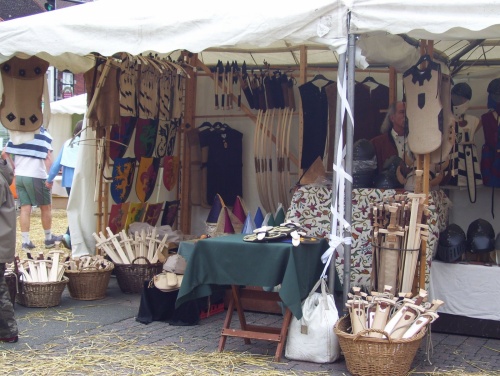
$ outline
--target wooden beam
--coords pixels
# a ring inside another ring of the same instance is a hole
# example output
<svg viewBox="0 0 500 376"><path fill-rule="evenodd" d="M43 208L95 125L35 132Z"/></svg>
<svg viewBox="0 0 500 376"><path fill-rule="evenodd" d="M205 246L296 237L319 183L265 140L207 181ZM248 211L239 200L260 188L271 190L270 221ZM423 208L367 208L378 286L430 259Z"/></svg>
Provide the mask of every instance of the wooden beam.
<svg viewBox="0 0 500 376"><path fill-rule="evenodd" d="M389 72L389 104L394 103L396 102L397 98L397 73L395 68L394 67L390 67Z"/></svg>
<svg viewBox="0 0 500 376"><path fill-rule="evenodd" d="M185 68L190 77L186 80L183 124L181 129L183 135L182 139L181 174L181 182L180 199L181 203L180 218L180 230L186 234L191 234L191 214L192 208L190 195L191 173L190 153L188 139L185 134L186 129L195 126L196 98L196 91L197 77L195 69L191 68L196 65L197 58L197 54L193 54L189 56L187 55L189 66Z"/></svg>
<svg viewBox="0 0 500 376"><path fill-rule="evenodd" d="M304 125L303 116L303 109L300 96L299 94L297 106L299 110L299 119L298 140L298 144L299 156L297 165L298 167L298 176L302 176L303 173L300 162L302 159L303 132ZM307 46L301 46L300 55L300 70L299 81L300 85L304 84L307 80Z"/></svg>

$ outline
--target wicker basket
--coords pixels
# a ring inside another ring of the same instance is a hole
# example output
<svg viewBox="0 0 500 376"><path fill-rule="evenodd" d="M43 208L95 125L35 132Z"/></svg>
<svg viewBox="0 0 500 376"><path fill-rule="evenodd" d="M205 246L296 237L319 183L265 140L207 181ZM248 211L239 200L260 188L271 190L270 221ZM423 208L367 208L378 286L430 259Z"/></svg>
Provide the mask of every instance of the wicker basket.
<svg viewBox="0 0 500 376"><path fill-rule="evenodd" d="M9 273L5 274L5 279L10 295L11 301L13 305L15 304L15 300L18 289L18 277L16 274L12 273Z"/></svg>
<svg viewBox="0 0 500 376"><path fill-rule="evenodd" d="M19 291L16 297L16 302L27 307L34 307L45 308L60 305L61 295L69 281L68 278L63 276L63 280L56 282L29 282L19 281Z"/></svg>
<svg viewBox="0 0 500 376"><path fill-rule="evenodd" d="M79 300L97 300L105 298L111 274L115 266L110 262L110 267L103 269L98 269L94 267L83 268L82 270L65 270L65 276L69 278L68 288L71 298Z"/></svg>
<svg viewBox="0 0 500 376"><path fill-rule="evenodd" d="M122 292L127 293L141 293L145 281L149 281L157 274L161 273L163 264L159 262L153 264L145 257L140 256L134 259L131 264L119 264L115 263L115 273L118 284ZM135 262L140 259L144 259L148 263L144 264L136 264Z"/></svg>
<svg viewBox="0 0 500 376"><path fill-rule="evenodd" d="M361 336L372 330L368 329L355 335L348 333L351 326L350 317L345 315L337 323L334 328L334 332L338 337L341 348L344 354L347 368L351 374L359 376L367 376L378 375L391 376L406 375L410 368L421 342L426 333L425 328L410 339L392 339L366 337Z"/></svg>

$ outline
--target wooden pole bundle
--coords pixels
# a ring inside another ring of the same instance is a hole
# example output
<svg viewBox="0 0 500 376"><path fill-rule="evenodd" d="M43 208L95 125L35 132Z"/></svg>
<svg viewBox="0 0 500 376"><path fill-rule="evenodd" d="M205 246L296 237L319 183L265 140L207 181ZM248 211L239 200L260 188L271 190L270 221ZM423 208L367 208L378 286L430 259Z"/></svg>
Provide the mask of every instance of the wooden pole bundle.
<svg viewBox="0 0 500 376"><path fill-rule="evenodd" d="M424 203L426 199L426 194L410 193L406 195L398 195L389 199L385 203L373 204L370 211L370 216L372 227L372 242L373 246L372 261L372 287L381 292L384 285L394 286L392 293L402 292L406 293L411 292L416 271L422 239L426 240L428 235L428 225L426 224L427 208Z"/></svg>

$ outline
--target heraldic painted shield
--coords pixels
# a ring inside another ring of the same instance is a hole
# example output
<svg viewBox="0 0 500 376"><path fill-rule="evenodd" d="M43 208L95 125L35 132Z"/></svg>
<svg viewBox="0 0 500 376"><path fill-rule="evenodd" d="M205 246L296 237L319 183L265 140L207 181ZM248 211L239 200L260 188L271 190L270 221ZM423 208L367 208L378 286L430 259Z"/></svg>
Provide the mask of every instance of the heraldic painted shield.
<svg viewBox="0 0 500 376"><path fill-rule="evenodd" d="M113 170L112 175L113 180L110 186L110 192L113 199L116 203L124 203L128 199L131 189L133 182L135 170L135 166L136 158L116 158L114 162Z"/></svg>
<svg viewBox="0 0 500 376"><path fill-rule="evenodd" d="M150 158L142 157L140 160L138 174L136 181L136 192L138 199L142 202L147 202L154 190L157 178L159 168L160 160L159 158Z"/></svg>
<svg viewBox="0 0 500 376"><path fill-rule="evenodd" d="M179 171L179 158L176 156L169 156L167 155L164 159L163 183L168 191L171 191L175 186L177 182Z"/></svg>
<svg viewBox="0 0 500 376"><path fill-rule="evenodd" d="M120 116L120 125L112 125L110 132L110 142L109 151L110 157L113 161L117 158L121 158L124 156L130 142L137 121L137 117L125 116Z"/></svg>
<svg viewBox="0 0 500 376"><path fill-rule="evenodd" d="M152 157L156 146L156 139L158 131L158 119L144 119L138 118L136 125L136 129L134 145L134 153L137 158L142 157Z"/></svg>

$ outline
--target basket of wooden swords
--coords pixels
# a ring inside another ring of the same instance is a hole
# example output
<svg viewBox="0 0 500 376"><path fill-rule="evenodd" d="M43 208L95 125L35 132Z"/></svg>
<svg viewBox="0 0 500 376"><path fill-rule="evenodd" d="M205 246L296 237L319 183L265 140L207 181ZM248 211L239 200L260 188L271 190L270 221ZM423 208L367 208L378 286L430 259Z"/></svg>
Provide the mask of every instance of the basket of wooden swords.
<svg viewBox="0 0 500 376"><path fill-rule="evenodd" d="M66 265L65 276L69 278L68 288L71 298L78 300L98 300L106 297L106 292L114 266L112 262L105 259L101 256L84 256L76 260L70 260Z"/></svg>
<svg viewBox="0 0 500 376"><path fill-rule="evenodd" d="M24 306L28 307L45 308L57 306L60 304L62 294L69 281L67 277L63 276L61 280L54 282L34 282L20 281L19 293L16 296L16 302Z"/></svg>
<svg viewBox="0 0 500 376"><path fill-rule="evenodd" d="M163 264L158 262L152 263L145 257L138 257L133 260L131 264L115 264L115 273L118 284L122 292L127 293L139 293L142 291L145 281L149 281L156 275L162 272ZM141 260L146 262L144 264L140 264Z"/></svg>
<svg viewBox="0 0 500 376"><path fill-rule="evenodd" d="M157 274L161 273L163 264L160 260L163 250L168 249L167 238L166 234L161 240L156 233L156 228L153 228L150 233L142 229L141 234L137 232L133 235L128 236L124 230L115 235L108 226L107 231L108 236L105 236L102 232L93 234L97 242L96 247L106 253L114 263L114 270L118 284L122 292L127 293L141 293L145 281L149 281Z"/></svg>
<svg viewBox="0 0 500 376"><path fill-rule="evenodd" d="M27 307L33 307L44 308L56 306L60 304L62 294L68 282L68 278L64 276L64 266L60 259L64 255L64 251L55 250L49 252L50 259L46 258L21 260L18 265L20 275L19 282L19 289L16 295L16 302Z"/></svg>

